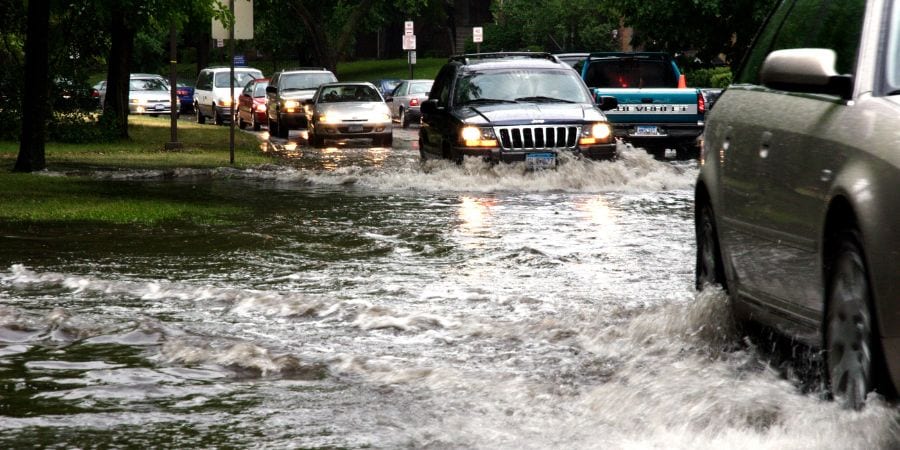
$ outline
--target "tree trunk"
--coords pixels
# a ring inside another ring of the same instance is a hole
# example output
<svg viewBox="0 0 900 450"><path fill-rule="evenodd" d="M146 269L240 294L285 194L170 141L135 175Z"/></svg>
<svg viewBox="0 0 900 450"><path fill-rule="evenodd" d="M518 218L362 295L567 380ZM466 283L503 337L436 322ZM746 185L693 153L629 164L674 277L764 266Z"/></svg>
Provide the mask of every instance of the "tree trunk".
<svg viewBox="0 0 900 450"><path fill-rule="evenodd" d="M128 102L131 59L134 45L135 31L130 25L127 16L127 12L123 10L121 6L114 2L117 5L112 8L110 34L112 43L109 56L107 76L107 91L104 106L104 113L105 119L110 121L116 132L121 138L128 138Z"/></svg>
<svg viewBox="0 0 900 450"><path fill-rule="evenodd" d="M361 21L372 5L373 0L362 0L356 7L338 34L340 38L332 45L328 37L332 34L326 29L322 18L314 16L301 0L293 2L295 10L305 24L311 39L314 54L319 63L332 72L336 72L337 62L345 55L350 42L350 38L355 35Z"/></svg>
<svg viewBox="0 0 900 450"><path fill-rule="evenodd" d="M19 172L29 172L42 170L46 167L45 154L45 145L47 122L50 114L49 99L49 27L50 7L48 1L29 1L28 6L27 31L25 49L25 71L23 97L23 119L19 153L13 170Z"/></svg>

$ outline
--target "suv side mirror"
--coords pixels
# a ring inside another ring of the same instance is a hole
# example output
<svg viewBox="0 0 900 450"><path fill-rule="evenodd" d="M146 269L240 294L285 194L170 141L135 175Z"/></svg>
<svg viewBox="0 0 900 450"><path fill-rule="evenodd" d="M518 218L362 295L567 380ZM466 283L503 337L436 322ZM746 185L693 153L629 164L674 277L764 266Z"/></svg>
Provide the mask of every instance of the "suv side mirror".
<svg viewBox="0 0 900 450"><path fill-rule="evenodd" d="M436 99L429 99L421 104L420 109L422 114L432 114L438 112L438 104Z"/></svg>
<svg viewBox="0 0 900 450"><path fill-rule="evenodd" d="M852 96L853 80L851 75L839 75L835 70L836 54L832 49L812 48L779 50L769 54L763 64L760 74L762 84L773 89L795 92L810 93L819 93L839 96L844 99L848 99Z"/></svg>
<svg viewBox="0 0 900 450"><path fill-rule="evenodd" d="M278 90L277 87L270 85L269 84L266 88L266 93L277 94Z"/></svg>
<svg viewBox="0 0 900 450"><path fill-rule="evenodd" d="M604 96L598 95L596 102L597 105L599 105L600 109L604 111L607 111L618 108L618 101L616 97L612 96Z"/></svg>

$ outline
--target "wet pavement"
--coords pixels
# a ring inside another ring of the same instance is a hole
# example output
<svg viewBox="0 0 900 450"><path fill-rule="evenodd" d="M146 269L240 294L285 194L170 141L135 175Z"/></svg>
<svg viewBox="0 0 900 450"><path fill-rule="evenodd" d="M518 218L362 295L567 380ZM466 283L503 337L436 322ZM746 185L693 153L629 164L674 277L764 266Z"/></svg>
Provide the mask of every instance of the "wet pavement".
<svg viewBox="0 0 900 450"><path fill-rule="evenodd" d="M170 195L188 189L242 209L241 216L206 225L171 224L153 227L46 224L24 228L0 225L0 447L52 447L486 448L771 448L862 449L894 447L898 441L898 409L875 398L863 412L845 412L797 379L795 368L776 363L733 327L722 292L694 292L693 184L698 170L694 161L657 161L640 150L624 147L618 162L597 162L566 158L556 171L527 172L520 166L419 160L416 129L395 131L394 148L371 148L366 141L338 143L320 150L308 147L303 131L283 140L261 135L261 150L290 162L247 170L185 171L160 177L146 171L118 175L110 181Z"/></svg>

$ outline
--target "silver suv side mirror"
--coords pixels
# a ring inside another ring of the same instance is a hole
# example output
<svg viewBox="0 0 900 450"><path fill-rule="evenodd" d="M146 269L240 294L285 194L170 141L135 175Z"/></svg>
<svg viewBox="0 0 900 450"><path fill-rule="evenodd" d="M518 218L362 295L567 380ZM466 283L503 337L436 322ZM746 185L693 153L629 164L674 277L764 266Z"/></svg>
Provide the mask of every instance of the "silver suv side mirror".
<svg viewBox="0 0 900 450"><path fill-rule="evenodd" d="M780 50L770 53L763 64L760 74L761 81L765 86L775 89L792 92L817 93L835 95L848 100L852 95L853 80L851 75L839 75L835 70L836 54L832 49L812 48L801 48Z"/></svg>

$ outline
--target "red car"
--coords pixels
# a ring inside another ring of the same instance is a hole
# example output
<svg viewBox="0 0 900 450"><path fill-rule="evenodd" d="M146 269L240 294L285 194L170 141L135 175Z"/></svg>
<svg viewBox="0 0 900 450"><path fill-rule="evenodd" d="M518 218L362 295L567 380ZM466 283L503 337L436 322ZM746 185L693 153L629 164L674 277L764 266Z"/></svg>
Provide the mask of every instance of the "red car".
<svg viewBox="0 0 900 450"><path fill-rule="evenodd" d="M266 90L269 80L268 78L253 79L246 85L238 98L238 125L242 130L249 124L255 132L260 130L261 125L268 125L268 121L266 111Z"/></svg>

